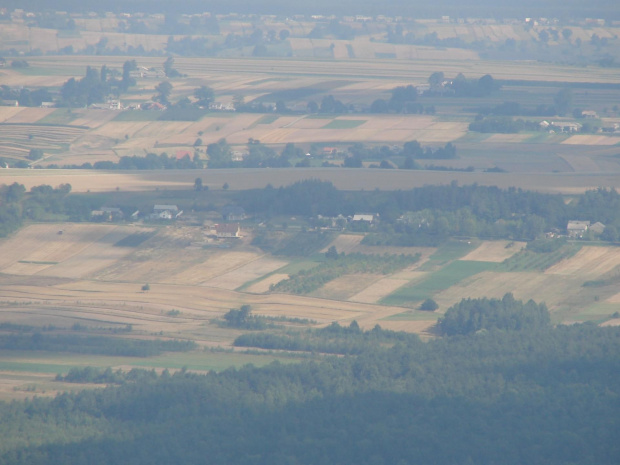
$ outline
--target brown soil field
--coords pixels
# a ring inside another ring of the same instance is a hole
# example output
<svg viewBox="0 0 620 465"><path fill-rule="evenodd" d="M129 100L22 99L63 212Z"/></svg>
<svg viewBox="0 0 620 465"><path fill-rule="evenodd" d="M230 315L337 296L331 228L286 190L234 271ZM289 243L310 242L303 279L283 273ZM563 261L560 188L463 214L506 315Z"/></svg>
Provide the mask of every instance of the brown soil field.
<svg viewBox="0 0 620 465"><path fill-rule="evenodd" d="M581 276L589 279L593 276L600 276L620 266L620 248L602 247L585 246L574 256L560 262L546 270L544 274L570 276Z"/></svg>
<svg viewBox="0 0 620 465"><path fill-rule="evenodd" d="M22 183L27 189L44 184L55 186L64 183L71 183L74 192L102 192L120 189L124 191L143 191L159 189L191 189L198 175L210 189L221 189L224 180L228 182L231 190L262 188L271 183L274 187L285 186L304 179L319 179L332 182L337 188L346 190L377 189L387 190L406 189L432 184L448 184L455 181L461 184L474 184L497 186L501 188L516 187L544 192L574 194L601 187L620 189L620 174L602 174L558 173L545 174L533 173L502 173L415 171L402 170L304 168L306 169L234 169L212 170L180 170L137 172L114 172L79 170L34 170L20 169L0 170L0 184Z"/></svg>
<svg viewBox="0 0 620 465"><path fill-rule="evenodd" d="M496 143L500 142L501 143L519 143L531 138L531 134L493 134L484 140L485 142Z"/></svg>
<svg viewBox="0 0 620 465"><path fill-rule="evenodd" d="M494 262L499 263L511 257L525 247L526 243L522 242L502 241L484 241L474 250L460 259L464 260Z"/></svg>
<svg viewBox="0 0 620 465"><path fill-rule="evenodd" d="M575 172L596 172L602 170L598 163L591 158L586 155L563 154L558 156L560 157L570 165L571 169Z"/></svg>
<svg viewBox="0 0 620 465"><path fill-rule="evenodd" d="M15 124L17 123L28 124L34 123L55 111L54 109L42 108L30 107L32 108L25 107L21 107L21 111L17 113L13 116L5 120L5 122ZM6 107L0 107L1 109Z"/></svg>
<svg viewBox="0 0 620 465"><path fill-rule="evenodd" d="M7 122L21 113L25 110L23 107L5 106L0 106L0 122L3 123Z"/></svg>
<svg viewBox="0 0 620 465"><path fill-rule="evenodd" d="M250 293L265 293L269 292L271 285L275 285L281 281L289 278L290 276L287 274L276 274L271 275L260 281L248 287L246 291Z"/></svg>
<svg viewBox="0 0 620 465"><path fill-rule="evenodd" d="M382 275L368 274L353 274L351 275L343 275L327 283L320 288L310 294L310 295L321 298L340 300L351 300L350 297L358 293L375 282L383 277Z"/></svg>

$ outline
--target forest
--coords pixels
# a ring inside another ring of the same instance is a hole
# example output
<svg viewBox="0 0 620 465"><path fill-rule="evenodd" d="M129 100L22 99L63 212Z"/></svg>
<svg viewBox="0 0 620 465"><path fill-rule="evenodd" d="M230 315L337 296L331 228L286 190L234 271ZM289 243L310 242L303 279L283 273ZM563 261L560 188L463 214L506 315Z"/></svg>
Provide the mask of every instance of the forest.
<svg viewBox="0 0 620 465"><path fill-rule="evenodd" d="M263 368L247 367L203 375L180 370L176 374L132 371L127 373L80 370L67 375L69 380L111 383L108 387L62 394L53 399L35 398L29 401L0 404L0 464L137 464L164 463L187 464L403 464L432 463L440 465L543 463L557 465L592 463L610 465L620 460L620 400L620 328L602 328L592 324L552 327L543 324L526 330L492 328L482 332L444 337L424 343L411 334L400 340L376 329L364 334L356 326L327 328L319 338L365 338L365 349L348 356L324 357L322 361L291 364L275 363Z"/></svg>

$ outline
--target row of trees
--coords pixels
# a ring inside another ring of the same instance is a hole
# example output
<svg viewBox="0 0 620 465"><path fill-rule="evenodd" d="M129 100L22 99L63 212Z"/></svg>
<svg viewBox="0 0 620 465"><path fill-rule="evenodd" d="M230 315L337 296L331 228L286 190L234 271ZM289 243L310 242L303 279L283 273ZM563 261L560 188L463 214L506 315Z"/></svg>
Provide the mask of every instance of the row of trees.
<svg viewBox="0 0 620 465"><path fill-rule="evenodd" d="M381 221L375 228L376 234L371 234L364 240L371 244L422 245L435 245L451 235L494 237L505 237L533 239L552 229L565 230L568 221L576 218L603 223L616 235L620 225L620 196L615 190L601 189L588 191L567 205L561 195L544 194L512 188L506 189L474 185L468 186L459 186L455 183L445 186L427 186L404 191L380 192L343 192L336 189L331 183L313 180L308 180L278 189L270 187L260 190L245 191L237 194L239 202L247 211L262 215L302 215L307 217L319 215L333 217L340 215L350 216L361 211L379 212Z"/></svg>

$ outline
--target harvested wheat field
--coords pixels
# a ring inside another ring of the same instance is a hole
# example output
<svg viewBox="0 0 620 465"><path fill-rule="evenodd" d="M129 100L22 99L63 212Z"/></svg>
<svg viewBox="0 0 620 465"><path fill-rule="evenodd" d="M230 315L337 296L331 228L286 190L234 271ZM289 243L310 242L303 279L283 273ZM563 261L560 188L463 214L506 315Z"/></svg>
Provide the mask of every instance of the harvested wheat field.
<svg viewBox="0 0 620 465"><path fill-rule="evenodd" d="M333 240L330 244L319 252L324 253L331 247L335 247L338 253L344 252L347 254L352 253L355 248L360 244L364 237L363 235L340 234L337 238Z"/></svg>
<svg viewBox="0 0 620 465"><path fill-rule="evenodd" d="M209 280L202 285L225 289L233 290L240 287L246 283L260 278L288 264L286 261L275 259L269 256L262 256L233 270L227 272Z"/></svg>
<svg viewBox="0 0 620 465"><path fill-rule="evenodd" d="M363 290L352 296L348 300L356 302L373 303L379 302L379 300L395 291L401 287L409 283L409 280L405 279L385 278L373 283Z"/></svg>
<svg viewBox="0 0 620 465"><path fill-rule="evenodd" d="M615 145L620 143L620 137L615 136L597 135L574 135L562 142L563 144L574 145L597 145L610 146Z"/></svg>
<svg viewBox="0 0 620 465"><path fill-rule="evenodd" d="M129 253L131 249L113 246L120 240L138 231L136 227L86 224L47 224L43 225L32 225L22 230L15 236L0 243L0 271L7 274L26 275L36 275L81 278L107 266Z"/></svg>
<svg viewBox="0 0 620 465"><path fill-rule="evenodd" d="M588 156L584 154L579 155L573 154L564 154L558 156L569 164L570 168L575 172L597 172L602 170L598 163Z"/></svg>
<svg viewBox="0 0 620 465"><path fill-rule="evenodd" d="M527 300L534 299L539 302L545 302L552 311L565 301L576 300L576 296L582 292L581 284L585 281L582 277L569 275L564 276L531 272L498 272L486 271L475 275L461 282L438 294L434 298L441 308L445 309L457 303L463 298L500 298L507 293L513 293L515 298Z"/></svg>
<svg viewBox="0 0 620 465"><path fill-rule="evenodd" d="M46 108L25 107L20 109L22 110L9 118L4 122L14 124L30 124L34 123L55 111L54 109Z"/></svg>
<svg viewBox="0 0 620 465"><path fill-rule="evenodd" d="M499 241L484 241L474 250L460 259L464 260L492 262L500 263L509 258L524 248L526 244L525 242Z"/></svg>
<svg viewBox="0 0 620 465"><path fill-rule="evenodd" d="M132 324L137 329L150 332L165 331L169 334L186 331L198 331L212 319L242 304L250 304L255 314L311 319L322 325L337 321L349 321L371 316L376 313L381 317L402 312L401 308L329 300L303 296L279 295L254 295L200 286L183 286L163 284L152 284L148 292L141 291L141 285L134 283L117 283L97 281L79 281L63 282L53 285L37 286L35 282L24 284L6 284L0 279L0 292L3 306L12 305L12 312L24 315L22 321L30 319L31 324L43 318L52 318L61 316L66 319L76 319L91 320L98 324ZM181 316L173 318L166 313L174 308L181 312Z"/></svg>
<svg viewBox="0 0 620 465"><path fill-rule="evenodd" d="M349 298L353 295L357 294L368 286L381 279L382 275L370 274L353 274L349 275L343 275L327 283L320 288L310 294L310 295L321 298L340 300L350 300Z"/></svg>
<svg viewBox="0 0 620 465"><path fill-rule="evenodd" d="M266 293L270 291L270 287L290 277L290 275L286 274L280 274L276 273L269 276L253 284L246 289L247 292L252 293Z"/></svg>
<svg viewBox="0 0 620 465"><path fill-rule="evenodd" d="M602 275L612 270L620 265L620 248L584 246L577 254L570 258L563 260L546 270L545 274L569 276L579 276L590 277Z"/></svg>

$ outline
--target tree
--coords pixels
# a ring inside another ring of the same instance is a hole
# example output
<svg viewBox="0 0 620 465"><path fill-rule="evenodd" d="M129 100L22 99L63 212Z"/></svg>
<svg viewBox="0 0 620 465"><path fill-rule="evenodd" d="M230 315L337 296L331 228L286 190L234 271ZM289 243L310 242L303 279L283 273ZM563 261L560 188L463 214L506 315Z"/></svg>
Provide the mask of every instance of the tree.
<svg viewBox="0 0 620 465"><path fill-rule="evenodd" d="M169 56L165 61L163 65L165 75L169 78L172 78L180 76L180 74L174 67L174 61L173 57Z"/></svg>
<svg viewBox="0 0 620 465"><path fill-rule="evenodd" d="M131 76L131 72L137 70L137 64L136 60L129 60L124 62L123 67L123 71L121 85L119 86L122 91L126 91L129 87L135 85L136 81Z"/></svg>
<svg viewBox="0 0 620 465"><path fill-rule="evenodd" d="M572 36L572 30L568 28L564 28L562 31L562 35L565 40L569 41L571 36Z"/></svg>
<svg viewBox="0 0 620 465"><path fill-rule="evenodd" d="M436 72L432 73L428 80L431 89L435 88L441 85L441 84L444 80L444 73L442 72Z"/></svg>
<svg viewBox="0 0 620 465"><path fill-rule="evenodd" d="M197 101L196 103L201 106L208 107L208 105L214 101L214 92L212 88L204 85L195 89L193 94Z"/></svg>
<svg viewBox="0 0 620 465"><path fill-rule="evenodd" d="M282 29L279 33L279 39L282 41L286 40L290 35L290 31L286 29Z"/></svg>
<svg viewBox="0 0 620 465"><path fill-rule="evenodd" d="M201 178L196 178L194 184L194 190L197 191L202 191L203 189L203 182Z"/></svg>
<svg viewBox="0 0 620 465"><path fill-rule="evenodd" d="M325 257L329 259L336 259L340 256L339 255L335 246L332 245L327 251L325 254Z"/></svg>
<svg viewBox="0 0 620 465"><path fill-rule="evenodd" d="M561 116L565 115L570 109L572 105L572 92L570 88L564 88L559 91L554 97L554 102L557 114Z"/></svg>
<svg viewBox="0 0 620 465"><path fill-rule="evenodd" d="M229 326L234 327L241 327L247 324L251 316L251 307L248 305L244 305L237 309L232 309L223 316Z"/></svg>
<svg viewBox="0 0 620 465"><path fill-rule="evenodd" d="M434 311L439 308L438 304L432 299L428 298L420 305L419 310L426 311Z"/></svg>
<svg viewBox="0 0 620 465"><path fill-rule="evenodd" d="M170 104L169 99L173 86L167 81L163 81L156 86L154 90L158 93L154 98L154 100L158 101L163 104L168 105Z"/></svg>
<svg viewBox="0 0 620 465"><path fill-rule="evenodd" d="M147 282L146 284L144 284L141 288L142 291L148 291L150 290L150 286Z"/></svg>
<svg viewBox="0 0 620 465"><path fill-rule="evenodd" d="M229 189L229 185L226 181L223 185L223 190L227 190Z"/></svg>
<svg viewBox="0 0 620 465"><path fill-rule="evenodd" d="M33 150L32 148L27 156L28 159L31 160L35 161L40 159L43 158L44 154L42 150L33 148Z"/></svg>

